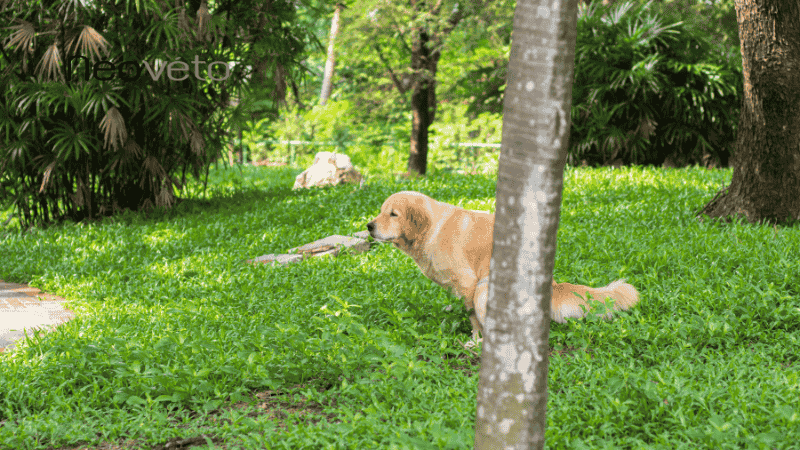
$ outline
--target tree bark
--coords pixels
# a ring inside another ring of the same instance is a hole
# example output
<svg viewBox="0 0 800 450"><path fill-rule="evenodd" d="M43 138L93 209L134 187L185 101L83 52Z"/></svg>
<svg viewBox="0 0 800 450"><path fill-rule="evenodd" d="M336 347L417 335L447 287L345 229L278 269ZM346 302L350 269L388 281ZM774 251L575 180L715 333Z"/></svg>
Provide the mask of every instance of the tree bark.
<svg viewBox="0 0 800 450"><path fill-rule="evenodd" d="M734 170L730 185L722 190L700 213L729 220L733 217L741 217L751 223L784 223L800 220L800 77L796 76L800 68L800 4L795 0L735 0L739 28L744 78L744 97L739 123L736 147L732 160Z"/></svg>
<svg viewBox="0 0 800 450"><path fill-rule="evenodd" d="M428 138L428 130L435 117L436 105L436 96L435 92L436 80L436 72L440 55L438 50L431 51L429 47L430 41L428 34L424 29L419 29L415 38L411 58L413 78L411 101L412 115L412 129L410 143L410 151L407 170L409 174L416 174L425 175L427 168Z"/></svg>
<svg viewBox="0 0 800 450"><path fill-rule="evenodd" d="M513 448L518 449L543 449L545 440L550 311L552 285L564 168L569 142L578 0L556 0L552 2L520 0L515 10L513 36L504 104L503 132L496 195L497 199L489 284L489 295L478 396L475 449Z"/></svg>
<svg viewBox="0 0 800 450"><path fill-rule="evenodd" d="M444 40L464 17L464 8L457 8L448 16L446 26L432 35L425 23L415 29L411 53L412 85L411 89L412 129L410 144L410 151L407 169L409 175L425 175L427 168L428 138L428 130L435 118L436 106L436 75L438 64L441 54L440 50ZM428 11L431 16L435 17L440 15L443 2L439 1ZM470 6L472 10L479 11L485 0L472 0ZM412 0L412 5L419 13L426 5L424 1Z"/></svg>
<svg viewBox="0 0 800 450"><path fill-rule="evenodd" d="M326 63L320 97L320 104L325 105L331 94L332 84L332 80L335 68L335 40L338 34L339 28L339 22L341 10L345 7L340 3L336 5L332 22L329 40Z"/></svg>

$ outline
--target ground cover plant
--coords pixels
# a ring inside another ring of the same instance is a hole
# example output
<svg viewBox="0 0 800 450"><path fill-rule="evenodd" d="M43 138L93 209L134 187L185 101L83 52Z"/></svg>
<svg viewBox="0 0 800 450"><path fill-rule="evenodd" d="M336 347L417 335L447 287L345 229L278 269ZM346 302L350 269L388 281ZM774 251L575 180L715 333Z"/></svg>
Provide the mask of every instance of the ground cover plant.
<svg viewBox="0 0 800 450"><path fill-rule="evenodd" d="M37 333L0 357L0 449L95 448L110 441L126 448L166 448L166 444L214 448L354 448L471 449L480 358L458 344L469 336L469 320L460 303L424 277L409 258L389 246L378 246L365 254L313 259L283 267L246 265L244 259L285 250L330 235L362 231L389 194L405 189L418 190L446 202L493 211L496 174L466 176L434 171L427 180L408 181L374 177L362 190L346 187L290 191L297 168L244 167L240 169L211 169L208 192L191 191L172 211L128 214L88 224L64 224L18 233L0 229L0 279L28 283L67 298L79 317L48 333ZM608 448L689 449L795 449L800 438L798 355L800 325L800 230L696 221L693 215L731 175L730 170L673 169L635 168L567 168L555 271L555 281L599 286L624 276L641 291L642 303L610 322L593 319L551 325L547 447L553 449Z"/></svg>

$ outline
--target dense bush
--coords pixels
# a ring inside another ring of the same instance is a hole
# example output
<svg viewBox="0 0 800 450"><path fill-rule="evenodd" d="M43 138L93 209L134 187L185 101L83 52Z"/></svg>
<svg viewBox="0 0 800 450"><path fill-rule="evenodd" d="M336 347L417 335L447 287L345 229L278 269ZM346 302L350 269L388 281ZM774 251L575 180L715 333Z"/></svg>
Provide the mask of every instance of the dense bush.
<svg viewBox="0 0 800 450"><path fill-rule="evenodd" d="M257 75L263 90L279 93L286 90L283 78L297 66L292 59L303 51L300 31L290 27L295 9L288 1L272 2L270 7L251 1L227 5L225 13L211 16L204 3L178 1L173 8L162 1L126 2L95 1L85 5L66 0L59 0L44 6L39 2L12 2L0 14L3 23L17 23L1 32L4 44L0 67L0 203L3 210L13 204L22 227L64 218L91 218L121 210L155 206L170 207L176 200L176 190L186 185L188 173L199 179L210 163L217 159L225 143L228 128L242 112L228 106L234 98L240 97L239 110L252 103L252 96L243 96L250 73ZM170 80L164 65L180 60L188 64L188 73L177 71ZM254 28L248 39L235 39L238 32ZM119 65L119 72L97 72L98 67L113 68L114 64ZM153 79L150 71L161 68L160 78Z"/></svg>
<svg viewBox="0 0 800 450"><path fill-rule="evenodd" d="M638 5L627 1L607 8L597 1L589 6L580 5L573 97L570 162L604 163L619 159L625 162L652 164L719 163L726 166L735 136L742 90L742 75L740 61L712 45L698 30L678 22L666 25L655 15L650 14L650 3Z"/></svg>

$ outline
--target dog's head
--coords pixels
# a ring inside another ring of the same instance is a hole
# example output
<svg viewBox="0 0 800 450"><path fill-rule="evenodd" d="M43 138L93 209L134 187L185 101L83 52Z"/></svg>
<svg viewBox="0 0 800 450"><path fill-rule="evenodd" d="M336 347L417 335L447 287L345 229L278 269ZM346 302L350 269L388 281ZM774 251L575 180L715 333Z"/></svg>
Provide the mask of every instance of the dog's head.
<svg viewBox="0 0 800 450"><path fill-rule="evenodd" d="M412 247L414 243L425 236L432 223L432 205L435 200L421 193L410 191L404 191L392 195L383 203L380 214L366 225L371 237L377 240L391 242L397 247L405 251Z"/></svg>

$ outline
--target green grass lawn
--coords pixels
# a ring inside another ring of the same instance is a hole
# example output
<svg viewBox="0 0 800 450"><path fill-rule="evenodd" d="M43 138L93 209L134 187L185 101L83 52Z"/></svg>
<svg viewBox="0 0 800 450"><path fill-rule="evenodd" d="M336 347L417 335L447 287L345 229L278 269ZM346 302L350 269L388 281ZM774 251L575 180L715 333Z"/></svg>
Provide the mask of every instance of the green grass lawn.
<svg viewBox="0 0 800 450"><path fill-rule="evenodd" d="M386 244L364 254L312 259L287 266L250 266L243 260L285 250L327 236L362 231L389 194L413 189L469 209L494 210L495 178L438 173L422 181L399 182L374 179L360 191L346 187L294 192L290 189L297 168L212 169L208 193L195 192L168 213L128 214L92 224L65 224L18 234L0 230L0 279L28 283L66 298L79 317L53 331L18 342L19 350L0 355L0 449L91 448L112 441L130 448L144 448L194 437L199 448L469 449L473 442L479 359L458 343L469 338L470 323L461 303L422 275L410 258ZM731 171L669 170L638 168L567 169L554 279L599 287L623 276L641 292L641 304L610 322L593 319L551 325L547 446L551 449L609 448L688 449L800 449L800 229L699 222L693 216L730 177Z"/></svg>

